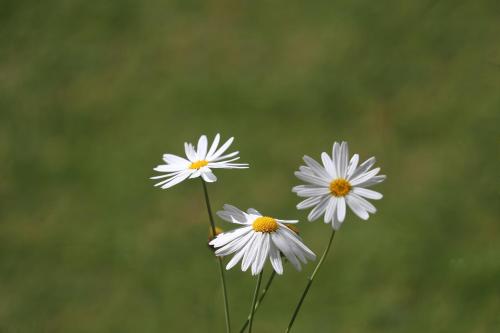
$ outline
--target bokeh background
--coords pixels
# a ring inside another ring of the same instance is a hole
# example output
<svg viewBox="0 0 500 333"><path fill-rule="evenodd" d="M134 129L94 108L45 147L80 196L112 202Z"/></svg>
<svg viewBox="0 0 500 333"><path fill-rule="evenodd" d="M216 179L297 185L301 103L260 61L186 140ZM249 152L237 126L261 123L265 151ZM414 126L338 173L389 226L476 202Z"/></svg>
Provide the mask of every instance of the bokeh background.
<svg viewBox="0 0 500 333"><path fill-rule="evenodd" d="M289 189L299 183L293 175L305 153L318 158L336 140L347 140L363 159L375 155L388 180L376 188L385 195L371 221L363 223L350 214L296 322L294 332L500 332L500 208L499 204L500 4L497 0L387 1L350 0L330 1L93 1L71 0L24 1L2 0L0 8L0 332L224 332L221 294L216 265L206 244L208 223L199 181L189 181L165 191L155 189L149 178L164 152L183 154L183 141L196 141L201 133L237 137L233 146L252 167L245 171L220 171L218 182L209 186L215 210L228 201L243 208L255 207L269 215L301 219L300 229L305 242L319 254L327 241L329 229L322 222L306 223L306 213L294 210L298 200ZM256 317L255 332L283 332L312 265L299 274L287 266L285 276L278 278ZM238 329L248 311L255 280L236 269L228 273L233 326Z"/></svg>

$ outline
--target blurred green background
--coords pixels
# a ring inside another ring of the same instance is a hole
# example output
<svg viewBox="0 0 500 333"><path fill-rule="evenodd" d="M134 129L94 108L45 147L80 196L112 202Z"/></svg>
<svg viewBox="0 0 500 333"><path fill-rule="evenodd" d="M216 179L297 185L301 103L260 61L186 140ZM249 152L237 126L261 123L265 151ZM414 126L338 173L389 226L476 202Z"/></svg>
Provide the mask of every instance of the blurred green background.
<svg viewBox="0 0 500 333"><path fill-rule="evenodd" d="M500 4L497 0L463 1L250 1L25 1L1 0L0 9L0 332L224 332L224 318L216 265L206 245L208 223L199 181L189 181L165 191L155 189L150 177L164 152L183 154L183 141L196 141L201 133L237 137L233 148L241 151L242 161L252 164L247 171L218 171L219 181L209 186L215 210L228 201L242 208L255 207L269 215L301 219L301 235L314 251L320 254L328 238L328 225L305 222L307 213L294 210L299 199L289 190L299 182L293 175L305 153L317 158L336 140L347 140L363 159L375 154L388 180L376 188L385 194L370 222L361 222L351 214L336 238L334 247L296 322L294 332L500 332L500 208L499 204L500 44ZM287 266L256 317L255 332L283 332L313 264L300 273ZM234 268L228 275L234 328L238 328L249 310L255 279Z"/></svg>

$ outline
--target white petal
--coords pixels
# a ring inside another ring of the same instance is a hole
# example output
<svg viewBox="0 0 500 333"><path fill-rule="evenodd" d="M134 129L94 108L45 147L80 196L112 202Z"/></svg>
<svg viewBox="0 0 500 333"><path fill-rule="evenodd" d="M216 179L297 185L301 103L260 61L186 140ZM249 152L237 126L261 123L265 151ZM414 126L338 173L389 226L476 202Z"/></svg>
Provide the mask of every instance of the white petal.
<svg viewBox="0 0 500 333"><path fill-rule="evenodd" d="M248 233L216 250L215 253L218 256L226 256L238 251L242 249L247 243L251 236L251 232L247 231L247 232Z"/></svg>
<svg viewBox="0 0 500 333"><path fill-rule="evenodd" d="M350 193L350 195L356 198L356 199L365 210L372 214L376 213L376 209L375 206L365 199L353 193Z"/></svg>
<svg viewBox="0 0 500 333"><path fill-rule="evenodd" d="M329 180L324 178L322 178L315 176L303 173L299 171L294 173L296 177L306 182L317 185L322 186L329 186Z"/></svg>
<svg viewBox="0 0 500 333"><path fill-rule="evenodd" d="M343 222L341 222L334 216L333 220L332 221L332 228L337 231L338 230L339 230L342 225Z"/></svg>
<svg viewBox="0 0 500 333"><path fill-rule="evenodd" d="M356 185L359 187L367 187L383 182L386 178L386 176L384 175L377 175L362 183Z"/></svg>
<svg viewBox="0 0 500 333"><path fill-rule="evenodd" d="M314 197L310 197L297 204L296 208L300 210L301 209L306 209L314 206L318 204L320 201L322 197L321 196L318 196Z"/></svg>
<svg viewBox="0 0 500 333"><path fill-rule="evenodd" d="M206 156L206 160L211 160L211 158L213 154L216 150L219 142L220 140L220 135L221 134L217 133L211 146Z"/></svg>
<svg viewBox="0 0 500 333"><path fill-rule="evenodd" d="M367 220L369 217L369 215L359 202L355 197L350 194L346 196L346 201L352 211L359 217L364 220Z"/></svg>
<svg viewBox="0 0 500 333"><path fill-rule="evenodd" d="M283 267L281 257L279 251L275 245L271 241L270 244L269 256L271 264L274 269L276 273L280 275L283 274Z"/></svg>
<svg viewBox="0 0 500 333"><path fill-rule="evenodd" d="M335 178L341 177L340 170L340 147L339 143L335 142L334 142L332 150L332 160L334 164L336 171L337 177Z"/></svg>
<svg viewBox="0 0 500 333"><path fill-rule="evenodd" d="M276 219L276 221L281 223L288 224L295 224L299 222L299 220L290 220Z"/></svg>
<svg viewBox="0 0 500 333"><path fill-rule="evenodd" d="M348 180L353 179L364 173L372 167L376 161L375 157L371 157L364 162L353 172L351 176Z"/></svg>
<svg viewBox="0 0 500 333"><path fill-rule="evenodd" d="M300 197L322 196L326 195L330 195L330 191L329 188L323 187L318 187L314 188L305 188L301 190L296 191L297 195Z"/></svg>
<svg viewBox="0 0 500 333"><path fill-rule="evenodd" d="M290 247L294 248L294 253L301 258L303 263L306 263L306 258L310 260L315 260L316 256L302 241L300 237L288 228L283 226L279 230L290 243L295 245Z"/></svg>
<svg viewBox="0 0 500 333"><path fill-rule="evenodd" d="M316 175L320 177L327 178L331 177L329 173L326 171L324 167L312 158L306 155L302 158L306 164L310 168L311 172L315 173Z"/></svg>
<svg viewBox="0 0 500 333"><path fill-rule="evenodd" d="M310 167L306 166L300 166L299 169L299 171L304 173L307 174L312 175L316 175L315 173Z"/></svg>
<svg viewBox="0 0 500 333"><path fill-rule="evenodd" d="M201 171L199 170L192 170L192 172L189 178L196 178L201 176Z"/></svg>
<svg viewBox="0 0 500 333"><path fill-rule="evenodd" d="M178 175L172 178L167 182L163 183L161 187L162 189L166 189L171 187L181 182L187 178L190 174L190 172L188 171L183 171Z"/></svg>
<svg viewBox="0 0 500 333"><path fill-rule="evenodd" d="M325 169L328 173L330 178L336 178L336 171L334 165L332 161L327 153L323 152L321 155L321 158Z"/></svg>
<svg viewBox="0 0 500 333"><path fill-rule="evenodd" d="M352 190L352 192L357 194L363 197L370 199L377 200L382 199L383 195L381 193L371 190L358 187L354 187Z"/></svg>
<svg viewBox="0 0 500 333"><path fill-rule="evenodd" d="M246 247L244 247L238 251L231 259L226 266L227 271L228 270L235 266L241 259L246 251Z"/></svg>
<svg viewBox="0 0 500 333"><path fill-rule="evenodd" d="M345 141L341 143L340 151L339 172L339 177L344 178L346 178L347 169L348 165L348 153L349 155L348 149L348 145Z"/></svg>
<svg viewBox="0 0 500 333"><path fill-rule="evenodd" d="M169 164L182 165L189 165L189 161L181 157L171 154L164 154L163 156L163 160L167 163Z"/></svg>
<svg viewBox="0 0 500 333"><path fill-rule="evenodd" d="M301 265L300 263L282 235L276 232L275 232L271 234L271 239L276 246L279 250L289 261L296 269L300 271L301 269Z"/></svg>
<svg viewBox="0 0 500 333"><path fill-rule="evenodd" d="M244 255L242 262L242 266L241 267L242 271L246 271L251 265L255 259L261 246L262 240L262 233L254 233L254 235L252 239L248 244L247 250Z"/></svg>
<svg viewBox="0 0 500 333"><path fill-rule="evenodd" d="M217 179L217 177L213 174L211 170L207 168L207 170L202 170L201 173L202 178L207 182L215 182Z"/></svg>
<svg viewBox="0 0 500 333"><path fill-rule="evenodd" d="M328 196L324 196L316 207L312 209L308 216L308 220L311 221L313 221L319 218L324 212L329 201L330 197L330 196L326 195Z"/></svg>
<svg viewBox="0 0 500 333"><path fill-rule="evenodd" d="M358 154L354 154L351 159L347 170L346 179L350 179L354 171L355 171L359 161L359 156Z"/></svg>
<svg viewBox="0 0 500 333"><path fill-rule="evenodd" d="M339 222L343 222L345 218L346 212L346 203L344 197L339 197L337 201L337 217L339 221Z"/></svg>
<svg viewBox="0 0 500 333"><path fill-rule="evenodd" d="M252 274L255 275L259 274L262 270L269 253L270 243L270 236L268 233L264 233L262 236L261 246L260 246L258 254L253 264L252 265Z"/></svg>
<svg viewBox="0 0 500 333"><path fill-rule="evenodd" d="M190 162L196 162L197 160L197 155L193 147L190 143L185 143L185 151L186 155Z"/></svg>
<svg viewBox="0 0 500 333"><path fill-rule="evenodd" d="M177 164L164 164L162 165L158 165L154 170L158 172L173 172L183 170L187 168L187 165Z"/></svg>
<svg viewBox="0 0 500 333"><path fill-rule="evenodd" d="M351 180L350 181L351 185L354 186L361 184L367 181L371 178L378 174L378 173L380 170L380 168L376 168L374 169L362 174Z"/></svg>
<svg viewBox="0 0 500 333"><path fill-rule="evenodd" d="M329 200L327 205L324 217L324 222L327 223L331 222L332 219L337 205L337 198L332 196Z"/></svg>
<svg viewBox="0 0 500 333"><path fill-rule="evenodd" d="M259 215L257 216L262 216L262 214L260 212L253 208L248 208L247 211L248 214Z"/></svg>
<svg viewBox="0 0 500 333"><path fill-rule="evenodd" d="M215 159L212 159L209 161L214 162L221 161L238 155L239 151L235 151L233 152L225 155L219 156L219 157ZM239 159L239 157L237 158L230 160L233 161ZM227 160L226 162L228 162Z"/></svg>
<svg viewBox="0 0 500 333"><path fill-rule="evenodd" d="M251 227L244 227L236 229L226 232L220 234L208 244L212 245L217 248L224 246L229 243L245 235L250 231L251 231Z"/></svg>
<svg viewBox="0 0 500 333"><path fill-rule="evenodd" d="M150 179L158 179L167 178L171 178L183 172L185 170L181 170L181 171L172 172L170 173L166 173L159 175L150 177Z"/></svg>
<svg viewBox="0 0 500 333"><path fill-rule="evenodd" d="M216 159L224 153L229 147L233 141L234 139L234 137L232 137L226 141L210 158L211 160L215 160Z"/></svg>
<svg viewBox="0 0 500 333"><path fill-rule="evenodd" d="M197 154L198 160L205 160L207 149L207 145L208 145L207 141L207 137L204 135L202 135L199 139L197 147Z"/></svg>

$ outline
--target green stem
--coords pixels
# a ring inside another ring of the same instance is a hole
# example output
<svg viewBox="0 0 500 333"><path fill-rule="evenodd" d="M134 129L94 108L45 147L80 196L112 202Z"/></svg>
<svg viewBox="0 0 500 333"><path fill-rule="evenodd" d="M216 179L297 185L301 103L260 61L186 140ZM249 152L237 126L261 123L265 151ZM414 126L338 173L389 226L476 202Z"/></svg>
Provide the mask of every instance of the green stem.
<svg viewBox="0 0 500 333"><path fill-rule="evenodd" d="M223 295L224 303L225 314L226 332L229 333L231 332L230 320L228 299L227 292L226 284L225 273L223 265L223 261L221 257L217 257L218 264ZM210 223L211 228L213 237L217 236L216 235L216 230L212 212L210 203L209 198L206 182L200 177L203 187L206 205Z"/></svg>
<svg viewBox="0 0 500 333"><path fill-rule="evenodd" d="M277 273L273 270L265 286L262 291L260 296L256 303L254 308L254 312L256 312L264 298L265 298L266 294L269 289L276 274ZM245 322L241 328L239 333L244 333L244 332L248 325L250 320L251 314L249 314Z"/></svg>
<svg viewBox="0 0 500 333"><path fill-rule="evenodd" d="M257 282L253 298L251 309L250 311L249 326L248 332L250 333L252 332L252 328L253 320L255 312L255 308L259 292L261 282L263 273L263 269L257 278Z"/></svg>
<svg viewBox="0 0 500 333"><path fill-rule="evenodd" d="M329 251L335 234L335 230L333 229L327 246L321 257L312 274L308 279L308 282L296 307L288 326L285 332L288 333L291 329L303 302L310 288L315 277L326 257Z"/></svg>

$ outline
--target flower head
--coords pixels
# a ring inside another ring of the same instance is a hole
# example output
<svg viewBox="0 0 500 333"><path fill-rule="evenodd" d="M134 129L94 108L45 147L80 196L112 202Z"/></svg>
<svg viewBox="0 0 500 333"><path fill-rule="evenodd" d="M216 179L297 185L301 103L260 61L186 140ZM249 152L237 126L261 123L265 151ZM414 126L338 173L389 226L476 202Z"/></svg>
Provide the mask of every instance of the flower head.
<svg viewBox="0 0 500 333"><path fill-rule="evenodd" d="M237 151L228 154L224 154L231 144L234 138L232 137L219 147L220 136L218 133L207 152L208 145L207 138L204 134L199 138L196 150L192 143L185 143L185 152L187 159L185 158L170 154L164 154L163 159L166 164L158 165L154 170L165 174L152 177L150 179L163 179L154 186L161 186L162 189L166 189L175 185L183 181L188 178L202 177L207 182L214 182L218 179L213 173L211 169L219 168L224 169L231 169L248 168L248 164L244 163L231 163L239 159Z"/></svg>
<svg viewBox="0 0 500 333"><path fill-rule="evenodd" d="M308 198L296 205L299 210L314 207L308 215L308 221L314 221L324 214L324 223L331 223L335 230L339 229L346 216L346 204L358 216L366 221L369 217L369 213L375 213L376 209L367 199L377 200L382 198L382 194L366 188L384 181L386 175L378 175L380 168L371 169L375 162L375 157L370 158L358 166L359 154L354 154L350 160L347 142L338 143L334 142L331 158L325 151L321 155L322 165L307 155L303 157L306 166L301 166L299 171L295 172L296 176L308 184L296 186L292 189L298 196Z"/></svg>
<svg viewBox="0 0 500 333"><path fill-rule="evenodd" d="M314 260L316 256L302 241L300 237L284 224L291 224L299 222L295 220L282 220L266 216L264 216L254 209L250 208L246 213L231 205L224 205L224 210L217 212L218 216L225 220L242 226L234 230L217 235L217 237L209 243L217 249L215 253L218 256L234 255L228 263L226 267L228 270L235 266L241 259L242 263L241 268L245 272L250 266L252 275L260 274L268 257L274 270L279 274L283 274L283 268L281 254L285 256L297 270L301 270L301 262L305 264L309 260Z"/></svg>

